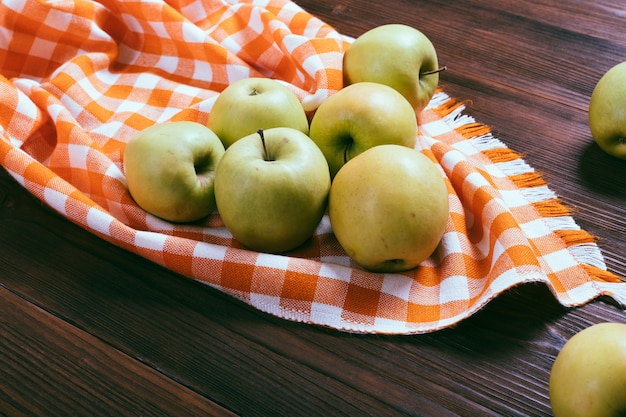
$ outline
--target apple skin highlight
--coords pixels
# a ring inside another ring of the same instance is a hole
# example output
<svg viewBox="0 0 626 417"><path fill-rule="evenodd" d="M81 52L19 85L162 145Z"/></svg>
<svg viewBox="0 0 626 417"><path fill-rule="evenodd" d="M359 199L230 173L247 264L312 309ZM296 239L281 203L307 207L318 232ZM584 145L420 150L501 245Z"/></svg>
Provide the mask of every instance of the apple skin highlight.
<svg viewBox="0 0 626 417"><path fill-rule="evenodd" d="M389 24L376 27L362 34L348 47L344 55L343 62L344 86L360 82L375 82L392 87L404 96L414 109L416 113L420 113L428 104L433 96L439 81L439 71L437 53L432 43L425 34L413 27L401 24Z"/></svg>
<svg viewBox="0 0 626 417"><path fill-rule="evenodd" d="M618 417L626 415L626 397L624 393L626 386L626 323L605 322L592 325L580 331L567 341L557 356L550 371L549 388L550 403L555 417Z"/></svg>
<svg viewBox="0 0 626 417"><path fill-rule="evenodd" d="M215 184L215 192L217 207L224 223L235 239L248 248L259 252L276 253L284 252L297 248L313 235L326 210L331 181L327 162L320 150L308 136L298 130L290 128L271 128L263 131L264 142L258 133L251 134L237 141L228 148L217 169Z"/></svg>
<svg viewBox="0 0 626 417"><path fill-rule="evenodd" d="M123 163L128 188L132 197L139 206L153 215L172 222L182 223L195 221L207 216L216 208L214 192L214 180L217 166L225 151L222 142L211 130L202 124L186 121L181 121L154 125L143 130L129 140L124 150Z"/></svg>
<svg viewBox="0 0 626 417"><path fill-rule="evenodd" d="M370 271L386 273L401 272L414 268L431 255L438 245L445 231L449 216L449 199L447 187L440 171L433 162L417 150L398 145L381 145L372 148L352 159L340 170L332 183L329 200L329 218L336 238L348 254L357 264Z"/></svg>

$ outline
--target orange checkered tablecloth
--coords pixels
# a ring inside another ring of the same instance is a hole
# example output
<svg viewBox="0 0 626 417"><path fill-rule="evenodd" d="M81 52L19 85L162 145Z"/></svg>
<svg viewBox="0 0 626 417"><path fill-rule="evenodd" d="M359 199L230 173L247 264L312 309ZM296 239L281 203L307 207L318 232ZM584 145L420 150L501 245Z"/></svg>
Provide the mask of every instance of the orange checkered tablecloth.
<svg viewBox="0 0 626 417"><path fill-rule="evenodd" d="M592 236L582 230L535 170L467 113L465 107L439 90L419 117L418 148L439 164L449 190L450 216L445 235L434 254L411 272L386 275L367 272L354 265L338 245L326 215L309 243L292 253L280 255L250 252L234 241L216 212L200 223L181 225L165 222L141 210L128 194L122 162L124 144L139 131L153 124L183 119L206 124L215 99L224 88L237 79L253 76L273 77L292 89L310 112L342 86L342 53L352 40L288 0L194 0L62 1L6 0L0 6L0 163L22 186L61 215L106 240L179 273L223 291L263 311L280 317L352 332L406 334L430 332L453 325L475 313L497 295L514 286L529 282L544 282L563 306L578 306L605 294L626 303L625 287L615 275L607 271L601 253Z"/></svg>

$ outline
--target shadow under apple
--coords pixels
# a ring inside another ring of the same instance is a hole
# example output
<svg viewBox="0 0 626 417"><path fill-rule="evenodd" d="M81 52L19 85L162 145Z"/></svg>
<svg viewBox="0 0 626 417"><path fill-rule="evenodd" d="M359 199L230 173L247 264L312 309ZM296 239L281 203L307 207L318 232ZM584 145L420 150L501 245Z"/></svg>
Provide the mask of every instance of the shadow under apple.
<svg viewBox="0 0 626 417"><path fill-rule="evenodd" d="M579 162L579 168L580 176L585 185L604 195L626 201L626 160L622 160L612 156L603 151L594 141L591 141L584 150Z"/></svg>

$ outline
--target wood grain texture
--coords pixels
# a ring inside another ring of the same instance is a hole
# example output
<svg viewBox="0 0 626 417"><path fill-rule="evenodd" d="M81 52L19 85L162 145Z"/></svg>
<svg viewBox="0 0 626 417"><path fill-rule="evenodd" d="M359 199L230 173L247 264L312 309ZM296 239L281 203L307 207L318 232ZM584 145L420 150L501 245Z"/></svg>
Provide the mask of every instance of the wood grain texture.
<svg viewBox="0 0 626 417"><path fill-rule="evenodd" d="M175 274L105 242L49 211L1 171L0 182L0 415L48 416L141 415L147 416L232 415L259 416L549 416L548 380L551 364L565 341L582 328L601 321L626 322L625 313L605 299L571 310L561 307L544 285L522 285L500 296L474 316L451 329L425 335L402 337L352 335L278 319L255 310L215 290ZM580 226L598 237L609 269L626 278L626 164L602 153L590 137L586 120L587 101L596 82L607 69L626 58L626 27L623 9L607 1L525 1L297 0L298 4L352 37L382 23L407 23L429 35L448 70L441 74L441 87L451 96L467 102L466 112L492 128L494 134L543 175L552 189L571 207Z"/></svg>
<svg viewBox="0 0 626 417"><path fill-rule="evenodd" d="M0 395L0 408L5 414L13 416L24 415L58 416L79 415L101 416L134 414L163 415L187 413L191 415L234 416L230 412L155 369L146 366L137 358L132 358L72 325L35 306L30 302L0 286L0 329L3 336L0 343L3 354L0 358L3 372L0 379L3 389Z"/></svg>

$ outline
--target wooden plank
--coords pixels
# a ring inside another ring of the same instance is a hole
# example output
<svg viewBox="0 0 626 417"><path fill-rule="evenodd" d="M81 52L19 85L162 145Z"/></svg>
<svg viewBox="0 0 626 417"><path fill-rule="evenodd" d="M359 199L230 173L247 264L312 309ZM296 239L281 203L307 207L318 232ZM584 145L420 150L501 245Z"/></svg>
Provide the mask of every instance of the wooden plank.
<svg viewBox="0 0 626 417"><path fill-rule="evenodd" d="M93 336L37 307L31 302L0 286L0 411L3 415L20 416L70 416L152 415L187 416L191 415L234 416L228 410L144 364L140 360L128 356Z"/></svg>

